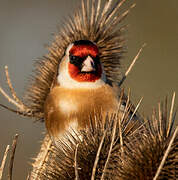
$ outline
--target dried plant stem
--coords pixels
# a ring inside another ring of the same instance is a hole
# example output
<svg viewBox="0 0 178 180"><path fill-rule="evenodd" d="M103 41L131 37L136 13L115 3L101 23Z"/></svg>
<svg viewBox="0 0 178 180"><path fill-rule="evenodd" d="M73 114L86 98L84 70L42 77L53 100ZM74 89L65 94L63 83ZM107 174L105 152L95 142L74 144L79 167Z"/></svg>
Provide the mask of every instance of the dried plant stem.
<svg viewBox="0 0 178 180"><path fill-rule="evenodd" d="M105 164L101 178L101 180L104 180L104 178L106 170L109 160L110 156L111 156L111 152L113 147L115 137L117 124L117 120L114 121L114 126L112 132L112 136L111 143L107 158Z"/></svg>
<svg viewBox="0 0 178 180"><path fill-rule="evenodd" d="M112 12L108 17L109 18L107 18L105 23L107 23L109 20L116 12L122 5L125 1L125 0L121 1L117 6L116 8L115 6L115 8Z"/></svg>
<svg viewBox="0 0 178 180"><path fill-rule="evenodd" d="M143 97L142 97L135 108L134 111L131 116L124 129L123 130L124 133L127 128L129 123L132 119L137 111L143 99Z"/></svg>
<svg viewBox="0 0 178 180"><path fill-rule="evenodd" d="M100 143L99 146L96 156L93 168L92 173L91 180L94 180L95 178L96 168L98 163L101 150L104 140L104 139L106 135L106 129L104 132Z"/></svg>
<svg viewBox="0 0 178 180"><path fill-rule="evenodd" d="M75 175L75 180L79 180L78 170L77 157L77 152L79 143L78 145L77 143L76 147L74 161Z"/></svg>
<svg viewBox="0 0 178 180"><path fill-rule="evenodd" d="M169 153L172 145L176 136L176 135L178 131L178 126L177 126L175 131L170 141L165 153L161 162L155 176L153 179L153 180L157 180L158 177L164 164Z"/></svg>
<svg viewBox="0 0 178 180"><path fill-rule="evenodd" d="M35 162L33 164L33 168L32 172L30 176L30 179L36 180L38 177L38 176L42 170L44 164L47 159L49 154L49 150L50 150L52 145L52 141L50 137L48 136L50 135L46 135L43 141L43 145L42 143L40 150L41 149L36 158L35 157Z"/></svg>
<svg viewBox="0 0 178 180"><path fill-rule="evenodd" d="M98 0L97 9L96 11L95 22L99 21L98 20L101 6L101 0Z"/></svg>
<svg viewBox="0 0 178 180"><path fill-rule="evenodd" d="M130 90L129 88L128 96L126 104L123 115L122 114L122 118L119 118L119 133L120 139L121 151L123 155L124 150L123 149L123 140L122 133L121 122L123 122L126 115L126 113L128 110L129 103L130 99Z"/></svg>
<svg viewBox="0 0 178 180"><path fill-rule="evenodd" d="M12 147L11 155L10 160L9 169L8 176L8 180L12 180L13 167L15 154L18 137L18 134L16 134L13 140Z"/></svg>
<svg viewBox="0 0 178 180"><path fill-rule="evenodd" d="M22 107L22 106L13 100L0 86L0 91L3 96L11 103L15 105L17 108L21 109Z"/></svg>
<svg viewBox="0 0 178 180"><path fill-rule="evenodd" d="M160 136L163 137L163 133L161 129L163 127L162 122L162 112L160 103L158 103L158 114L159 124L159 128Z"/></svg>
<svg viewBox="0 0 178 180"><path fill-rule="evenodd" d="M19 98L18 98L14 89L11 82L8 70L8 66L5 66L5 71L7 83L10 89L12 95L15 101L22 105L23 105L23 104Z"/></svg>
<svg viewBox="0 0 178 180"><path fill-rule="evenodd" d="M125 110L124 113L122 117L122 120L120 117L118 122L119 124L119 134L120 140L121 150L122 154L124 152L123 147L123 139L122 134L121 121L123 121L125 114ZM125 106L125 108L126 108L126 107Z"/></svg>
<svg viewBox="0 0 178 180"><path fill-rule="evenodd" d="M2 179L3 172L6 161L7 156L10 148L10 145L7 145L6 150L5 150L3 158L0 169L0 180Z"/></svg>
<svg viewBox="0 0 178 180"><path fill-rule="evenodd" d="M11 82L8 70L8 66L5 66L5 71L7 84L11 92L12 97L11 97L5 92L1 86L0 87L0 93L12 104L18 109L16 110L12 109L4 105L0 104L0 108L1 107L8 109L8 110L24 116L27 116L34 117L35 115L31 109L30 109L18 98L14 89Z"/></svg>
<svg viewBox="0 0 178 180"><path fill-rule="evenodd" d="M130 72L135 64L140 55L140 54L145 46L146 46L146 44L145 42L139 50L137 54L130 65L125 74L121 80L118 85L121 86Z"/></svg>
<svg viewBox="0 0 178 180"><path fill-rule="evenodd" d="M26 180L30 180L30 175L29 173L26 179Z"/></svg>
<svg viewBox="0 0 178 180"><path fill-rule="evenodd" d="M143 99L143 96L138 103L135 109L134 108L134 112L133 112L131 117L130 120L130 122L137 111L140 106L141 103Z"/></svg>
<svg viewBox="0 0 178 180"><path fill-rule="evenodd" d="M139 56L143 49L146 45L146 43L144 43L135 57L132 62L125 74L126 77L128 75L135 64L136 60L140 57Z"/></svg>
<svg viewBox="0 0 178 180"><path fill-rule="evenodd" d="M172 123L173 111L175 99L175 93L174 91L172 99L170 112L168 124L167 135L168 136L169 136L171 129L171 123L172 125L171 121Z"/></svg>
<svg viewBox="0 0 178 180"><path fill-rule="evenodd" d="M46 151L44 152L42 161L39 163L39 167L42 167L45 161L49 151L52 144L52 141L50 139L47 145Z"/></svg>

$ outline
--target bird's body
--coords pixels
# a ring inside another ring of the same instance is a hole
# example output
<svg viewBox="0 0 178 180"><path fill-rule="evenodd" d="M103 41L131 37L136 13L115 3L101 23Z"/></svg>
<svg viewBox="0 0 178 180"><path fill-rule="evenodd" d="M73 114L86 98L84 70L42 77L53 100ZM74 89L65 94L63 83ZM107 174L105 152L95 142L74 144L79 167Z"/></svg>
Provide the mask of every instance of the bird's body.
<svg viewBox="0 0 178 180"><path fill-rule="evenodd" d="M81 129L86 127L89 123L90 116L92 116L96 113L101 113L101 110L103 115L107 113L116 112L118 106L117 95L115 91L107 84L105 84L98 88L94 89L69 89L58 86L55 86L49 95L46 102L45 107L46 126L52 136L58 136L58 134L63 132L68 129L68 128L71 123L77 125L77 128Z"/></svg>

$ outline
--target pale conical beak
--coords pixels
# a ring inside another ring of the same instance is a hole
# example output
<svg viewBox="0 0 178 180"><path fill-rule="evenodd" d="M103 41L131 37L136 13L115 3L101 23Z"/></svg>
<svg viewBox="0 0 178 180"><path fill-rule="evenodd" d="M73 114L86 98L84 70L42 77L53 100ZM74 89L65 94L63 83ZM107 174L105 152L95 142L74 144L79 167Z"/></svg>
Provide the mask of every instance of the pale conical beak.
<svg viewBox="0 0 178 180"><path fill-rule="evenodd" d="M84 63L83 61L81 72L89 72L97 70L95 68L95 64L93 60L89 55L86 59L85 61L84 59Z"/></svg>

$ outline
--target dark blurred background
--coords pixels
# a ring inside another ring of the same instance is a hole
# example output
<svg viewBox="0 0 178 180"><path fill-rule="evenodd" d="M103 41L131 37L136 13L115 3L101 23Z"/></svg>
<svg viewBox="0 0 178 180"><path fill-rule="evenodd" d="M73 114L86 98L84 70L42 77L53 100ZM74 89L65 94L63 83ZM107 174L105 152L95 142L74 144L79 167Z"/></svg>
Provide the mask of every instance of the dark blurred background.
<svg viewBox="0 0 178 180"><path fill-rule="evenodd" d="M123 61L123 72L125 71L143 43L147 44L138 61L126 81L124 85L126 89L131 88L132 95L132 99L136 104L143 95L144 99L140 111L146 115L150 114L153 107L157 106L158 101L163 100L167 94L171 102L173 91L178 92L178 8L178 0L173 0L169 1L165 0L143 0L127 1L123 7L125 10L134 2L136 2L136 6L131 12L123 24L130 24L128 31L125 34L127 39L128 51ZM6 90L8 89L6 84L4 72L4 66L8 65L12 81L19 96L23 98L24 90L28 82L28 78L32 71L34 60L39 57L42 57L47 51L44 45L49 44L53 41L53 37L52 33L57 33L57 27L61 25L64 18L72 12L79 3L79 0L33 0L29 1L19 0L0 0L0 84ZM31 168L31 158L37 154L40 146L40 140L42 140L44 135L41 133L45 131L44 124L40 123L35 123L30 119L20 117L4 109L0 109L0 163L2 159L2 156L7 144L11 144L13 136L17 133L20 134L15 158L14 171L14 180L24 180ZM0 103L9 105L6 99L0 94ZM7 165L5 171L7 174ZM4 176L4 180L8 177Z"/></svg>

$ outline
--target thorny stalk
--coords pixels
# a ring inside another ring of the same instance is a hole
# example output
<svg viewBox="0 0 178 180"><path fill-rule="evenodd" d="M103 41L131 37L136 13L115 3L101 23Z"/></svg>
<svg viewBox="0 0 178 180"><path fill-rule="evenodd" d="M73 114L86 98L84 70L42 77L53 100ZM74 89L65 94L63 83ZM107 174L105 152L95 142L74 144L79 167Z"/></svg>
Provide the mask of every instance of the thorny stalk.
<svg viewBox="0 0 178 180"><path fill-rule="evenodd" d="M171 149L171 147L173 143L175 138L178 131L178 126L177 126L175 131L170 141L165 153L161 162L156 173L155 178L154 176L153 180L157 180L157 178L158 178L162 168L164 164L169 153Z"/></svg>
<svg viewBox="0 0 178 180"><path fill-rule="evenodd" d="M173 94L171 106L169 119L168 124L167 136L169 136L171 128L171 123L173 115L173 111L175 100L175 91Z"/></svg>
<svg viewBox="0 0 178 180"><path fill-rule="evenodd" d="M79 144L76 145L75 154L74 161L75 175L75 180L79 180L78 167L77 160L77 156L78 146Z"/></svg>
<svg viewBox="0 0 178 180"><path fill-rule="evenodd" d="M17 143L18 138L18 134L16 134L13 141L12 145L12 149L10 158L9 169L8 176L8 180L12 180L13 167L14 163L15 154Z"/></svg>
<svg viewBox="0 0 178 180"><path fill-rule="evenodd" d="M143 49L146 45L146 44L145 42L139 50L137 54L130 65L126 72L121 80L118 84L119 88L121 86L127 77L130 72L134 66L140 55Z"/></svg>
<svg viewBox="0 0 178 180"><path fill-rule="evenodd" d="M6 149L4 153L3 159L0 167L0 180L2 179L3 172L6 161L7 157L10 147L10 145L7 145Z"/></svg>
<svg viewBox="0 0 178 180"><path fill-rule="evenodd" d="M107 167L111 154L111 153L113 146L115 138L116 131L117 125L117 121L115 118L114 122L114 126L112 132L111 142L108 154L104 167L101 178L101 180L104 180L104 178ZM122 91L119 102L118 109L120 109L121 104L121 100L123 96L123 93L125 92Z"/></svg>
<svg viewBox="0 0 178 180"><path fill-rule="evenodd" d="M33 117L34 115L31 109L30 109L18 98L11 82L8 70L8 66L5 66L6 81L9 88L11 92L12 97L11 97L5 92L1 86L0 87L0 92L9 102L15 106L17 110L12 109L4 105L0 104L0 108L1 107L8 109L8 110L16 113L21 115Z"/></svg>
<svg viewBox="0 0 178 180"><path fill-rule="evenodd" d="M33 164L33 169L31 173L30 178L31 180L31 178L35 180L39 177L38 176L41 172L45 162L47 161L49 155L49 151L51 150L52 145L52 141L50 137L48 136L50 135L46 135L41 146L40 151L35 159L35 162Z"/></svg>
<svg viewBox="0 0 178 180"><path fill-rule="evenodd" d="M105 137L106 133L106 129L104 132L100 143L99 146L96 156L93 168L92 173L91 180L94 180L95 178L96 168L98 163L101 150Z"/></svg>

